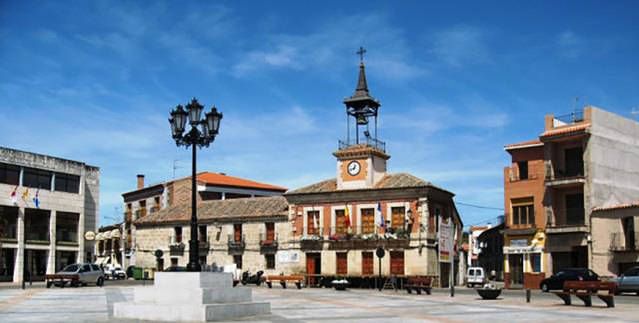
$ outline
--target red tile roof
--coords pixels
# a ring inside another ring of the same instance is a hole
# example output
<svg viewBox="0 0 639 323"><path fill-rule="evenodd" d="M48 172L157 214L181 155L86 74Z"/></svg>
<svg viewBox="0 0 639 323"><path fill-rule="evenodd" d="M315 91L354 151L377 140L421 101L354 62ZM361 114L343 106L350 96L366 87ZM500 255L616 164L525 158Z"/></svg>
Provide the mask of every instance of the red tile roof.
<svg viewBox="0 0 639 323"><path fill-rule="evenodd" d="M597 207L593 208L593 211L603 211L621 209L635 208L639 208L639 201L635 202L622 204L613 205L609 206Z"/></svg>
<svg viewBox="0 0 639 323"><path fill-rule="evenodd" d="M590 123L582 123L584 124L580 124L566 127L554 128L555 129L548 130L541 134L540 137L549 137L561 135L568 135L583 132L590 127Z"/></svg>
<svg viewBox="0 0 639 323"><path fill-rule="evenodd" d="M431 187L443 190L426 181L407 173L397 173L393 174L387 174L369 190L382 189L399 189L404 188L427 187ZM289 195L296 194L307 194L318 193L337 192L337 182L335 178L332 178L300 188L288 192Z"/></svg>
<svg viewBox="0 0 639 323"><path fill-rule="evenodd" d="M249 180L218 173L204 172L197 175L198 182L209 185L218 186L227 186L247 188L266 190L285 192L287 188L282 187L264 183L257 182Z"/></svg>
<svg viewBox="0 0 639 323"><path fill-rule="evenodd" d="M535 140L531 140L517 143L510 144L505 146L506 151L507 150L523 148L538 146L543 145L543 144L540 140L536 139Z"/></svg>

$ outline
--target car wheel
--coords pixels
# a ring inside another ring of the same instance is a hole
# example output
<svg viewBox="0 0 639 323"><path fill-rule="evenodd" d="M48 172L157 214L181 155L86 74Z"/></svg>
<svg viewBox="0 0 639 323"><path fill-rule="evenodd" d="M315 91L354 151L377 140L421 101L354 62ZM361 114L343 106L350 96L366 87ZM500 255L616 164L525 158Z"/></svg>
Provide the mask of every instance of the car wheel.
<svg viewBox="0 0 639 323"><path fill-rule="evenodd" d="M466 288L472 288L472 284L468 283L466 286L468 287Z"/></svg>
<svg viewBox="0 0 639 323"><path fill-rule="evenodd" d="M101 287L103 286L104 282L104 281L103 277L99 277L96 283L96 286Z"/></svg>
<svg viewBox="0 0 639 323"><path fill-rule="evenodd" d="M544 292L549 292L549 287L547 283L543 283L541 286L541 290Z"/></svg>

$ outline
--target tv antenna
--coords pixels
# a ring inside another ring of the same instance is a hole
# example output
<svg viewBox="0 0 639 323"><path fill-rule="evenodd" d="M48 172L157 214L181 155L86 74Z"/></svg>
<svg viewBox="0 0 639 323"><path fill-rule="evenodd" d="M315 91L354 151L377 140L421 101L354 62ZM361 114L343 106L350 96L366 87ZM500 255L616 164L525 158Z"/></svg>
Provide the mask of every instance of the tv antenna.
<svg viewBox="0 0 639 323"><path fill-rule="evenodd" d="M172 165L173 173L173 178L177 177L176 176L176 170L184 167L181 166L177 163L181 161L176 159L174 160L173 161L173 167Z"/></svg>

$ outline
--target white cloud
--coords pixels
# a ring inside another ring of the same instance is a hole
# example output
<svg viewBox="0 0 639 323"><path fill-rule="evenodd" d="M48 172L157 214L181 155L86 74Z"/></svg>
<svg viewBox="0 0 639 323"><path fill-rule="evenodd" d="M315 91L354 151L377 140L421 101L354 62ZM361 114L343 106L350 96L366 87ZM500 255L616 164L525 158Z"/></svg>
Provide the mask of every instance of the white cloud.
<svg viewBox="0 0 639 323"><path fill-rule="evenodd" d="M489 51L487 46L484 32L477 27L467 26L457 26L434 33L433 41L432 52L441 60L452 66L457 67L467 64L481 63L489 61Z"/></svg>

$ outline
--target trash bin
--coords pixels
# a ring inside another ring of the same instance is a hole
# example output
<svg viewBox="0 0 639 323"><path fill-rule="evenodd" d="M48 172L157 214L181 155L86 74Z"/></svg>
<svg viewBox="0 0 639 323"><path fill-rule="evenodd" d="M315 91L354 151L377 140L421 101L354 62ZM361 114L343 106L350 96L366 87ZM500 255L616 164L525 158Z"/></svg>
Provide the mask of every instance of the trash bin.
<svg viewBox="0 0 639 323"><path fill-rule="evenodd" d="M139 267L134 267L133 270L133 278L136 280L141 280L144 278L143 275L143 268Z"/></svg>

